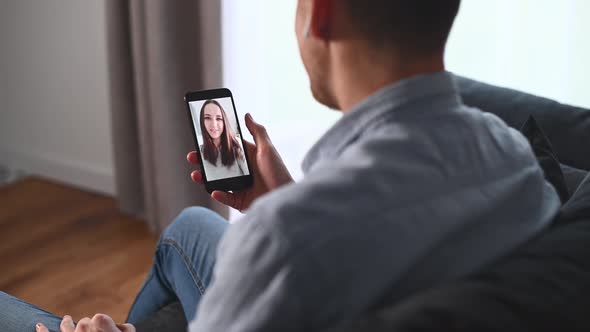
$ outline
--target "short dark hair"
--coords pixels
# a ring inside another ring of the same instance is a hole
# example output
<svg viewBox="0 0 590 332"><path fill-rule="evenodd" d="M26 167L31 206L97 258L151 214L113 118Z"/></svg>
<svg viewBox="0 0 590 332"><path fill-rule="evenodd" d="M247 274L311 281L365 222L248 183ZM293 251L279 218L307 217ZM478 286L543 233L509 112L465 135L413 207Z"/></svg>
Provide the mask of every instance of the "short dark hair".
<svg viewBox="0 0 590 332"><path fill-rule="evenodd" d="M450 31L460 5L460 0L344 0L355 25L374 42L392 45L399 48L403 51L420 54L433 52L444 48Z"/></svg>

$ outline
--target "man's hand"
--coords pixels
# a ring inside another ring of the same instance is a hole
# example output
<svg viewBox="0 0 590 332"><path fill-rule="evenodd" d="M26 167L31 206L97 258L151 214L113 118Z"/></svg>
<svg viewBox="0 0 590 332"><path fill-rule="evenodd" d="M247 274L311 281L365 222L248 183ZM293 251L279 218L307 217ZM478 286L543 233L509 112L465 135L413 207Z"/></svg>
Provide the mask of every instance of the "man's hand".
<svg viewBox="0 0 590 332"><path fill-rule="evenodd" d="M247 209L255 199L266 193L283 185L294 181L291 176L267 134L266 129L261 125L255 122L250 114L247 114L245 118L247 128L252 135L255 143L245 142L245 146L249 159L249 163L253 178L253 186L246 190L235 193L228 193L220 191L214 191L211 196L215 199L224 204L241 211ZM190 151L187 156L187 160L194 165L200 165L199 157L196 151ZM202 175L200 171L192 171L191 176L192 180L198 183L202 183L203 179Z"/></svg>
<svg viewBox="0 0 590 332"><path fill-rule="evenodd" d="M111 317L103 314L96 314L92 319L88 318L84 318L79 321L77 325L75 325L71 316L65 315L60 325L61 332L136 332L135 327L130 324L115 324ZM36 326L37 332L49 332L48 328L40 322Z"/></svg>

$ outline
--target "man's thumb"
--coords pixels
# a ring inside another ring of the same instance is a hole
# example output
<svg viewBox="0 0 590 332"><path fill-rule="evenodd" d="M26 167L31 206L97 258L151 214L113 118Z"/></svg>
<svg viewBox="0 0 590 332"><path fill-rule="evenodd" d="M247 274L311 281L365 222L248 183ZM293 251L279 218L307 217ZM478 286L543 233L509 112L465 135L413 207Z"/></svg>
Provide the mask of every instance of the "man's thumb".
<svg viewBox="0 0 590 332"><path fill-rule="evenodd" d="M246 125L249 131L252 135L254 139L256 145L262 144L271 142L270 141L267 132L264 126L261 125L254 121L250 113L247 113L245 118L246 122Z"/></svg>

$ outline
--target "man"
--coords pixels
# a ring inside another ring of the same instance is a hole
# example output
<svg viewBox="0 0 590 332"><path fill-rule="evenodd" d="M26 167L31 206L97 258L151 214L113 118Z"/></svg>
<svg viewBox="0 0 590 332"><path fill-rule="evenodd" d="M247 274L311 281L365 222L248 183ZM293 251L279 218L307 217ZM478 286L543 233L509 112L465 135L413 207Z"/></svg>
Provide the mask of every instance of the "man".
<svg viewBox="0 0 590 332"><path fill-rule="evenodd" d="M156 255L154 268L130 313L129 322L136 322L178 297L190 322L190 331L270 331L321 330L360 316L384 299L398 301L414 292L471 274L515 248L544 228L558 212L559 200L553 188L546 181L526 140L496 117L462 105L452 74L445 71L443 59L446 40L459 6L459 0L299 0L297 9L296 30L301 56L310 78L312 92L318 101L343 113L341 119L315 144L302 163L306 178L294 184L262 126L247 115L246 123L256 142L248 147L256 181L253 189L237 194L213 192L213 198L247 213L240 221L230 227L218 216L202 209L186 209L162 236ZM103 315L81 321L76 329L68 316L60 328L65 332L93 330L118 331L113 322ZM202 177L197 170L191 176L198 183ZM193 151L187 158L195 164L198 159ZM120 330L133 330L130 324Z"/></svg>

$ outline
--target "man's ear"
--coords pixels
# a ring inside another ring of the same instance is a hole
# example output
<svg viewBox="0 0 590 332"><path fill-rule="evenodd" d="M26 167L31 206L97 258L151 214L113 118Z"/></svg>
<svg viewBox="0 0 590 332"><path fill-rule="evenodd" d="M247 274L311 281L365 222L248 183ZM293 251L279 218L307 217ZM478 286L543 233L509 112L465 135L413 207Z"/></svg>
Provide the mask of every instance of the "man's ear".
<svg viewBox="0 0 590 332"><path fill-rule="evenodd" d="M312 0L312 10L310 20L310 26L311 34L316 37L320 39L325 41L330 40L332 26L333 8L333 0Z"/></svg>

